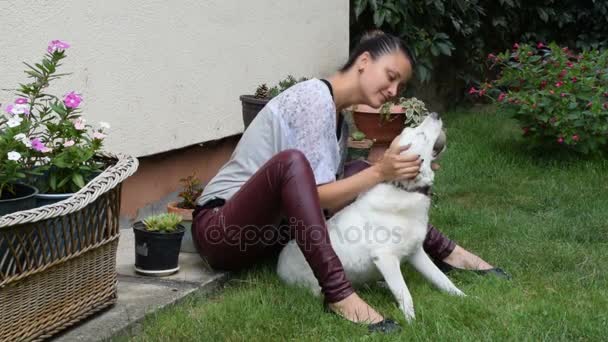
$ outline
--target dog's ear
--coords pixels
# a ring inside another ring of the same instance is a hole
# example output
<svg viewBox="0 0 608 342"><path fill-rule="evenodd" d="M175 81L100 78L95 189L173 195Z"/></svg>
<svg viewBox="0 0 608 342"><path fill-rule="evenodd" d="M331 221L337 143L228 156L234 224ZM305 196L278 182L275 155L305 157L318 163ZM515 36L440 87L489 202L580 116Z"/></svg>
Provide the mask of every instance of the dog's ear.
<svg viewBox="0 0 608 342"><path fill-rule="evenodd" d="M443 153L446 149L447 145L446 144L447 138L444 130L442 129L433 147L433 149L434 159L437 160Z"/></svg>

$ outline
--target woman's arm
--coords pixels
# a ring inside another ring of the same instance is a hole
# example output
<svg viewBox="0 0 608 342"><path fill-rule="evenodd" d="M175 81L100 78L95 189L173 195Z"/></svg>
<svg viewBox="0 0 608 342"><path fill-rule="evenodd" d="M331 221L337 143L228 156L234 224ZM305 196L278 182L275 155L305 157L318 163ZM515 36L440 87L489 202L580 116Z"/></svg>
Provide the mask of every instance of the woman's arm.
<svg viewBox="0 0 608 342"><path fill-rule="evenodd" d="M421 162L418 155L408 154L400 155L410 146L400 147L395 145L396 138L380 161L368 168L347 178L318 186L318 190L321 207L334 212L342 208L355 199L357 195L384 181L410 179L415 177L419 171L419 167Z"/></svg>

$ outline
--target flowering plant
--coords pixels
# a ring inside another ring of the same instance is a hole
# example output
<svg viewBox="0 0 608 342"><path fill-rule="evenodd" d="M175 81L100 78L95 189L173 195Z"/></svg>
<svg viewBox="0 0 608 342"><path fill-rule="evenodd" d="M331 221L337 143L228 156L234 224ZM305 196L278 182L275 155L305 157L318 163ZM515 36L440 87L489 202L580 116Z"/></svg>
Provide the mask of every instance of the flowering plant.
<svg viewBox="0 0 608 342"><path fill-rule="evenodd" d="M13 185L26 179L32 168L30 157L31 149L39 144L39 140L28 138L32 129L32 125L29 116L30 109L26 99L22 98L18 98L14 103L5 106L6 114L0 114L0 198L7 196L7 192L14 195Z"/></svg>
<svg viewBox="0 0 608 342"><path fill-rule="evenodd" d="M483 85L479 89L471 88L469 93L478 96L488 96L495 98L500 108L512 113L521 126L523 135L530 139L531 146L556 147L568 148L584 153L604 151L608 144L608 51L587 51L576 53L568 48L553 44L547 45L539 43L534 46L526 44L515 44L512 50L498 55L490 54L488 58L493 67L500 70L498 79Z"/></svg>
<svg viewBox="0 0 608 342"><path fill-rule="evenodd" d="M392 102L387 102L382 105L380 109L381 120L388 121L390 120L391 112L391 107L395 105L399 106L404 110L405 114L405 126L416 126L422 122L429 112L424 102L414 97L409 98L401 97L396 104Z"/></svg>
<svg viewBox="0 0 608 342"><path fill-rule="evenodd" d="M60 61L65 58L65 50L71 47L67 43L56 40L50 43L42 62L32 65L25 63L28 68L25 72L33 82L21 85L17 92L19 97L14 104L6 107L13 120L19 111L24 111L23 115L27 115L29 126L25 126L19 136L28 149L22 166L31 169L32 173L43 177L36 177L35 184L42 193L58 193L75 192L84 186L86 181L102 170L105 165L94 157L100 152L109 124L100 122L100 128L94 130L81 115L80 106L83 99L81 95L72 91L59 98L43 91L51 81L65 75L56 73Z"/></svg>

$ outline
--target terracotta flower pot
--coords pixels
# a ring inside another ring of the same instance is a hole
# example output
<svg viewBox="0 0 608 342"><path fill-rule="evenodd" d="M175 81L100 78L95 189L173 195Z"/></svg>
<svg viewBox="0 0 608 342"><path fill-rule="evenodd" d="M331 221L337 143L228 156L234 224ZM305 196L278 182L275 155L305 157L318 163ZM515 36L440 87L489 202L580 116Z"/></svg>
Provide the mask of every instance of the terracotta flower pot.
<svg viewBox="0 0 608 342"><path fill-rule="evenodd" d="M392 106L390 119L387 121L380 118L380 110L366 105L356 105L351 108L353 119L357 128L365 134L366 138L375 140L375 145L384 145L388 146L396 136L400 134L405 127L405 114L402 107L396 105Z"/></svg>
<svg viewBox="0 0 608 342"><path fill-rule="evenodd" d="M177 202L171 202L167 204L167 212L177 214L181 216L183 220L181 224L185 229L184 236L181 243L181 247L180 251L190 253L196 253L197 251L193 241L192 234L192 217L193 209L185 209L177 207Z"/></svg>

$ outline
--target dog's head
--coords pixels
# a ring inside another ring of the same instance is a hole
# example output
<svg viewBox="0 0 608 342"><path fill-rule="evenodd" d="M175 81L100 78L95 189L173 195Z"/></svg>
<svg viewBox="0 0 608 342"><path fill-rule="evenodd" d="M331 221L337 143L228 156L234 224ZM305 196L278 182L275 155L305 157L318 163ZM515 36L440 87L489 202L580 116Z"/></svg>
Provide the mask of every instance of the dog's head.
<svg viewBox="0 0 608 342"><path fill-rule="evenodd" d="M400 181L405 189L413 191L419 188L432 186L434 178L434 173L431 167L431 163L438 158L445 149L446 145L446 136L442 129L443 127L442 121L438 113L433 112L427 116L421 124L414 128L407 127L402 132L400 136L399 145L404 146L410 144L410 148L402 153L418 154L423 161L420 166L420 172L416 178L408 181Z"/></svg>

